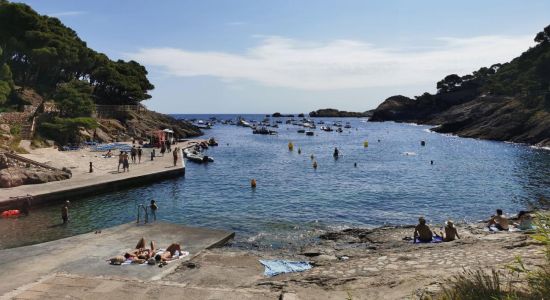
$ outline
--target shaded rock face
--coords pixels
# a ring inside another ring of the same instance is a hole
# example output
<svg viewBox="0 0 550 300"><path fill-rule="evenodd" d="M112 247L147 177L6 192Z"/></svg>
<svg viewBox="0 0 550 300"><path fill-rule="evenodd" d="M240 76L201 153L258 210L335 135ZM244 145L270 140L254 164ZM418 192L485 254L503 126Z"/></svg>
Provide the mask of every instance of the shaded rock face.
<svg viewBox="0 0 550 300"><path fill-rule="evenodd" d="M550 146L550 111L536 107L529 107L520 99L514 97L496 96L486 96L482 95L472 99L464 96L461 98L455 95L450 95L453 97L442 102L441 97L435 99L432 106L403 96L390 97L375 110L369 121L386 121L407 122L432 125L439 125L431 130L438 132L456 134L460 136L530 144L540 146Z"/></svg>
<svg viewBox="0 0 550 300"><path fill-rule="evenodd" d="M70 174L62 171L55 171L43 169L25 169L14 167L11 167L0 170L0 187L5 188L14 187L27 184L37 184L68 179L72 176Z"/></svg>

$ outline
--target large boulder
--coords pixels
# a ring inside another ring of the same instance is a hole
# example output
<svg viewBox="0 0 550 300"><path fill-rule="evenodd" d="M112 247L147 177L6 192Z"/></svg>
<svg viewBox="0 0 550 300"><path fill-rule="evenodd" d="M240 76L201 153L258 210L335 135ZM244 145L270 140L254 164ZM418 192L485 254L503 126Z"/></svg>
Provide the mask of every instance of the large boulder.
<svg viewBox="0 0 550 300"><path fill-rule="evenodd" d="M71 174L59 170L55 171L46 169L27 169L14 167L10 167L0 171L0 187L5 188L14 187L27 184L37 184L68 179L71 177Z"/></svg>

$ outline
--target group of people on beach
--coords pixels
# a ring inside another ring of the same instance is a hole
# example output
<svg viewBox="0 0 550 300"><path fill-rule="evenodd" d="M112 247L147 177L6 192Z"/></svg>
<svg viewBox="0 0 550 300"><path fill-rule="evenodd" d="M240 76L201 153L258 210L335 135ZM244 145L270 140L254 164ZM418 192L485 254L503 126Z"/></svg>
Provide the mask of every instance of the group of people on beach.
<svg viewBox="0 0 550 300"><path fill-rule="evenodd" d="M159 266L165 265L167 261L169 261L180 256L182 252L180 244L176 243L172 243L164 250L158 249L153 241L150 242L150 249L146 248L146 240L142 237L138 242L136 246L133 250L126 252L121 256L117 256L109 259L110 264L119 265L127 261L131 261L131 263L140 264L147 263L151 265L159 264Z"/></svg>
<svg viewBox="0 0 550 300"><path fill-rule="evenodd" d="M502 209L496 209L496 215L492 216L488 223L489 229L493 231L506 231L510 230L510 223L509 219L504 216ZM518 213L517 218L517 222L513 223L514 227L520 230L529 230L533 229L533 219L531 215L527 212L522 210Z"/></svg>
<svg viewBox="0 0 550 300"><path fill-rule="evenodd" d="M443 233L442 231L438 234L431 230L429 226L427 225L424 217L420 217L418 225L415 226L414 235L414 242L417 243L444 242L452 241L460 237L456 228L451 220L447 221ZM509 219L504 216L502 209L497 209L495 215L491 217L487 225L490 231L509 231L511 226ZM520 211L517 216L517 222L512 224L514 227L520 230L533 230L532 217L527 211Z"/></svg>

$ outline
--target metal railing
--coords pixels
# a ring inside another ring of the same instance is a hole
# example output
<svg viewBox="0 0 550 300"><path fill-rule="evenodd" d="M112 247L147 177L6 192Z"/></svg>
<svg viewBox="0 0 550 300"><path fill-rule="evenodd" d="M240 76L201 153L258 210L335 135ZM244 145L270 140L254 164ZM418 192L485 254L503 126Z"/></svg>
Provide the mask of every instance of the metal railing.
<svg viewBox="0 0 550 300"><path fill-rule="evenodd" d="M148 208L147 206L143 204L139 204L138 206L137 204L137 219L136 223L139 224L140 222L141 211L143 210L144 216L144 224L146 224L148 223L148 219L149 215L148 212Z"/></svg>

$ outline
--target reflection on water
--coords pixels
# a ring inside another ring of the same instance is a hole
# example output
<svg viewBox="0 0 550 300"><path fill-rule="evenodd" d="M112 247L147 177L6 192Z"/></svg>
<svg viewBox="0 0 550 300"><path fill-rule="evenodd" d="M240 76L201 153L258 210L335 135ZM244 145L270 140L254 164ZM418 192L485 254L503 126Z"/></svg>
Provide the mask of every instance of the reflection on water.
<svg viewBox="0 0 550 300"><path fill-rule="evenodd" d="M134 221L136 216L136 205L156 199L159 206L157 217L162 220L183 224L232 230L237 232L236 246L289 247L314 237L323 229L350 226L374 226L386 224L413 224L419 215L425 215L430 221L439 222L448 218L471 221L489 216L497 206L512 214L524 206L524 202L543 195L550 196L550 151L540 150L518 145L445 136L426 131L427 127L390 123L365 123L358 119L349 119L353 128L342 133L316 131L316 136L311 137L296 133L297 127L281 125L278 136L253 135L250 129L231 126L218 125L206 134L217 138L221 146L209 149L208 154L216 159L215 163L207 165L187 164L186 177L83 199L71 199L71 222L66 226L59 226L61 203L34 209L29 217L0 220L0 248L36 243ZM342 156L336 162L332 156L333 147L338 147ZM317 170L312 169L310 154L314 154L319 166ZM253 191L249 184L252 177L258 181L258 187ZM287 144L291 140L295 146L293 153L288 151ZM419 146L421 139L426 141L426 147ZM369 141L368 149L362 146L365 140ZM296 152L299 147L302 151L301 156Z"/></svg>

